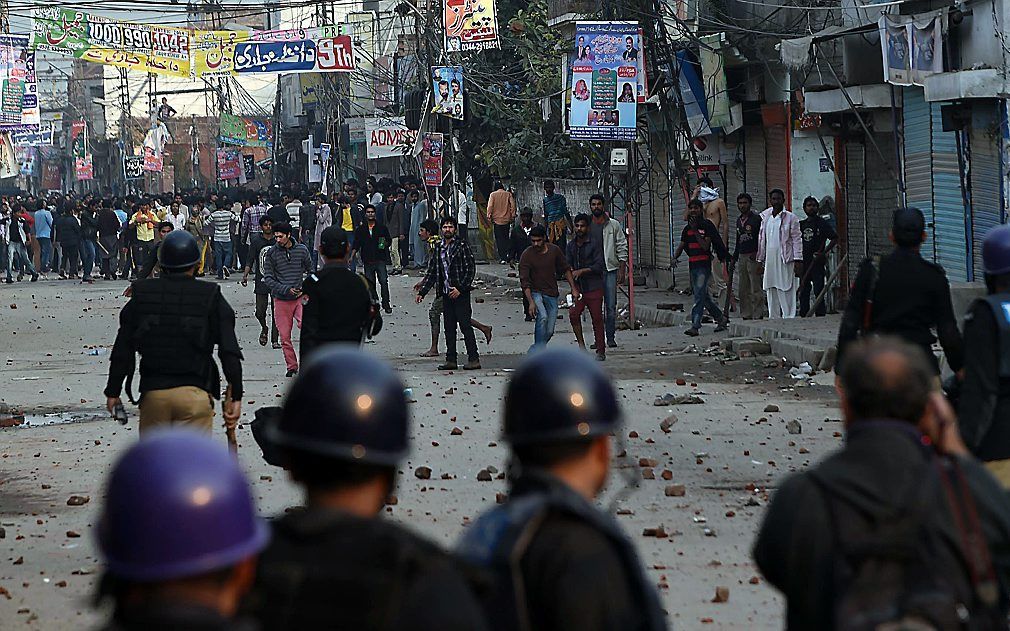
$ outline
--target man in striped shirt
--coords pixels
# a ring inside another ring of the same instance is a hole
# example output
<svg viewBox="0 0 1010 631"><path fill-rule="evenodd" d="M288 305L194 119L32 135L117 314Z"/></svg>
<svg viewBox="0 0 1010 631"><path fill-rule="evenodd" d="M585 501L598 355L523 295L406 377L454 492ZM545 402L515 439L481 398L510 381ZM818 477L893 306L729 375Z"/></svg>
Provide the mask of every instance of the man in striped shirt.
<svg viewBox="0 0 1010 631"><path fill-rule="evenodd" d="M689 258L689 269L694 301L691 317L692 325L684 334L691 336L698 336L700 331L703 312L706 308L717 324L715 332L725 331L727 327L721 311L708 292L708 285L712 270L713 248L721 257L725 257L725 247L715 225L703 216L703 203L694 198L688 204L687 224L683 230L681 240L674 255L675 262L686 248Z"/></svg>
<svg viewBox="0 0 1010 631"><path fill-rule="evenodd" d="M231 209L228 200L218 200L218 207L210 216L210 223L213 228L213 245L215 269L219 280L223 280L226 276L230 276L229 268L232 264L233 252L230 227L235 215Z"/></svg>

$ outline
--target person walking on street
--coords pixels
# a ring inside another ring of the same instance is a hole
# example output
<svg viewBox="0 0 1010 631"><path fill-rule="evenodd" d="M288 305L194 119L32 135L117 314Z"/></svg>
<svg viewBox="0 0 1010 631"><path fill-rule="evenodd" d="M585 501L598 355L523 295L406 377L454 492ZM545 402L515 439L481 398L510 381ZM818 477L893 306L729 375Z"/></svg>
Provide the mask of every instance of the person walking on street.
<svg viewBox="0 0 1010 631"><path fill-rule="evenodd" d="M510 447L509 493L506 501L481 515L464 533L456 548L463 560L483 571L488 578L482 599L489 618L509 629L557 629L663 631L667 620L653 585L631 543L612 516L595 505L607 483L615 448L613 435L622 434L622 414L615 388L599 364L571 349L551 349L529 357L518 368L506 386L502 437Z"/></svg>
<svg viewBox="0 0 1010 631"><path fill-rule="evenodd" d="M953 310L949 284L942 266L921 258L920 249L926 237L924 216L918 208L899 208L893 213L890 237L896 247L891 253L879 259L867 258L860 265L839 328L836 359L836 373L844 360L848 347L861 336L869 333L894 335L923 349L933 366L936 374L940 373L939 364L932 350L933 344L938 338L952 372L958 373L964 365L963 342Z"/></svg>
<svg viewBox="0 0 1010 631"><path fill-rule="evenodd" d="M500 180L496 180L493 185L494 189L488 199L486 217L493 227L493 234L498 256L501 264L506 264L510 258L510 232L516 217L516 207L514 198L511 193L507 191Z"/></svg>
<svg viewBox="0 0 1010 631"><path fill-rule="evenodd" d="M683 229L680 242L674 254L675 263L686 249L688 254L690 280L693 293L693 306L691 314L691 327L684 332L689 336L698 336L701 328L703 312L707 309L716 324L715 332L721 332L728 328L724 320L722 312L711 296L708 277L712 272L713 249L719 255L725 250L718 232L712 222L705 218L703 212L703 204L695 198L688 202L687 217L687 224Z"/></svg>
<svg viewBox="0 0 1010 631"><path fill-rule="evenodd" d="M184 229L193 236L197 243L201 253L201 257L196 270L196 278L203 277L207 259L207 252L209 248L208 241L206 237L205 224L210 219L204 217L202 213L202 202L194 201L189 208L189 216Z"/></svg>
<svg viewBox="0 0 1010 631"><path fill-rule="evenodd" d="M51 271L51 265L53 250L53 238L55 226L55 221L52 212L52 208L43 204L40 209L36 211L34 215L35 221L34 229L36 241L40 244L40 261L39 272L44 276Z"/></svg>
<svg viewBox="0 0 1010 631"><path fill-rule="evenodd" d="M251 489L237 461L222 445L196 433L176 430L152 436L130 447L117 461L108 478L104 502L97 528L97 543L105 568L95 601L99 604L112 600L114 608L109 622L99 631L150 631L174 629L236 631L249 628L237 618L239 602L252 587L257 555L269 542L269 526L257 515Z"/></svg>
<svg viewBox="0 0 1010 631"><path fill-rule="evenodd" d="M796 289L802 268L802 241L799 219L791 212L784 208L785 194L779 189L773 189L769 195L771 206L761 213L761 229L759 234L756 258L763 281L769 312L769 318L794 318L796 314Z"/></svg>
<svg viewBox="0 0 1010 631"><path fill-rule="evenodd" d="M754 561L768 582L784 594L787 629L1005 629L1010 578L1010 509L1005 492L962 443L951 408L936 387L933 370L923 350L886 336L854 342L841 365L840 403L846 436L842 447L807 470L787 477L777 488L753 548Z"/></svg>
<svg viewBox="0 0 1010 631"><path fill-rule="evenodd" d="M1010 226L1003 225L992 229L984 238L982 250L987 296L974 300L964 321L964 372L958 409L962 436L974 455L980 459L1005 488L1010 489Z"/></svg>
<svg viewBox="0 0 1010 631"><path fill-rule="evenodd" d="M590 235L603 253L606 270L604 279L605 321L606 343L611 348L616 347L617 285L626 282L628 255L627 237L621 223L608 215L605 209L605 200L602 194L597 193L591 196L589 201L592 220Z"/></svg>
<svg viewBox="0 0 1010 631"><path fill-rule="evenodd" d="M604 361L606 356L604 318L603 314L605 265L603 252L598 244L591 238L590 231L591 221L589 215L583 213L574 217L575 231L575 238L569 242L566 259L579 288L581 296L569 310L569 319L580 348L585 349L581 316L584 310L589 310L595 340L596 356L599 361Z"/></svg>
<svg viewBox="0 0 1010 631"><path fill-rule="evenodd" d="M285 467L304 494L304 509L287 512L272 521L272 541L261 556L253 588L241 609L269 631L322 629L480 631L487 629L479 604L451 555L392 520L381 518L409 449L410 413L402 382L388 365L358 350L344 347L321 348L292 385L282 408L264 408L257 412L260 442L268 461Z"/></svg>
<svg viewBox="0 0 1010 631"><path fill-rule="evenodd" d="M385 201L386 213L386 226L391 238L389 249L390 262L392 266L390 274L394 275L399 274L402 270L402 264L400 256L400 248L401 238L405 235L405 231L402 221L402 209L394 200L393 196L388 192L384 195Z"/></svg>
<svg viewBox="0 0 1010 631"><path fill-rule="evenodd" d="M105 280L115 280L118 266L119 244L122 225L119 218L114 211L111 199L104 199L97 218L98 228L98 241L101 263L100 273Z"/></svg>
<svg viewBox="0 0 1010 631"><path fill-rule="evenodd" d="M555 192L555 183L551 180L545 180L543 184L545 195L543 202L544 223L546 228L549 242L556 245L564 251L567 244L567 236L572 230L572 220L565 196Z"/></svg>
<svg viewBox="0 0 1010 631"><path fill-rule="evenodd" d="M441 321L443 313L443 296L436 295L429 309L429 319L431 331L431 347L420 356L424 357L439 357L438 347L441 330L443 326ZM438 225L433 219L427 219L422 222L420 230L419 237L429 244L430 251L434 251L436 246L441 240L438 236ZM484 334L486 345L491 343L493 326L484 324L471 317L471 326ZM423 278L413 286L414 292L418 292L423 282Z"/></svg>
<svg viewBox="0 0 1010 631"><path fill-rule="evenodd" d="M427 198L422 198L417 189L411 191L408 197L411 208L411 225L413 264L414 269L426 269L428 265L428 244L417 238L421 224L428 217Z"/></svg>
<svg viewBox="0 0 1010 631"><path fill-rule="evenodd" d="M129 225L135 228L135 236L133 254L133 261L135 266L139 267L148 257L153 248L156 226L159 221L158 217L151 209L149 200L143 198L138 205L137 212L129 219ZM64 252L68 245L63 244Z"/></svg>
<svg viewBox="0 0 1010 631"><path fill-rule="evenodd" d="M213 241L214 265L218 280L223 280L226 276L230 276L230 268L232 264L233 252L231 233L231 224L234 219L234 215L227 200L220 200L216 209L211 213L209 218L213 231Z"/></svg>
<svg viewBox="0 0 1010 631"><path fill-rule="evenodd" d="M692 197L702 202L705 217L715 226L720 238L724 244L729 244L729 228L728 211L726 203L721 197L719 190L708 176L703 176L699 180ZM713 267L708 289L714 301L718 304L723 304L726 291L726 271L724 263L715 257L711 262Z"/></svg>
<svg viewBox="0 0 1010 631"><path fill-rule="evenodd" d="M23 266L24 270L31 276L31 282L37 282L39 275L33 265L26 246L30 241L32 230L27 219L22 211L22 207L18 207L12 214L8 223L7 246L7 284L13 284L12 273L13 269L18 266ZM18 273L18 281L23 277Z"/></svg>
<svg viewBox="0 0 1010 631"><path fill-rule="evenodd" d="M519 263L519 275L521 287L530 305L528 314L535 317L534 341L528 352L532 353L545 347L553 335L557 319L560 293L557 278L562 275L570 285L573 297L577 301L581 299L581 295L564 254L558 246L547 241L547 231L541 226L535 226L530 232L531 246L521 255Z"/></svg>
<svg viewBox="0 0 1010 631"><path fill-rule="evenodd" d="M80 253L82 234L82 229L79 217L79 210L75 204L69 207L67 213L60 216L57 222L57 239L63 253L64 262L60 263L66 267L66 273L60 271L60 278L79 278Z"/></svg>
<svg viewBox="0 0 1010 631"><path fill-rule="evenodd" d="M271 219L264 213L259 220L260 224L258 231L250 233L250 243L248 257L241 283L243 287L247 287L250 271L254 276L255 316L260 325L261 329L258 342L262 346L266 346L268 339L268 330L267 321L270 298L270 289L263 280L263 264L266 250L274 244L274 236ZM281 348L276 321L273 314L272 304L269 313L270 322L269 331L269 338L274 349Z"/></svg>
<svg viewBox="0 0 1010 631"><path fill-rule="evenodd" d="M443 318L447 349L445 363L439 366L439 370L454 370L458 369L456 335L457 325L463 336L467 353L466 370L480 369L481 365L472 324L472 307L470 301L470 294L476 271L474 256L467 242L457 237L455 218L443 217L441 221L442 239L431 256L425 276L417 290L416 303L420 304L428 292L434 287L437 296L443 298Z"/></svg>
<svg viewBox="0 0 1010 631"><path fill-rule="evenodd" d="M392 240L388 227L377 222L376 209L372 204L365 205L365 222L358 226L355 232L354 245L351 250L351 258L360 253L365 276L373 286L381 288L382 308L387 314L392 313L388 283L387 268L390 246Z"/></svg>
<svg viewBox="0 0 1010 631"><path fill-rule="evenodd" d="M298 373L298 359L292 341L292 330L295 323L301 329L302 314L301 287L303 279L312 271L311 258L307 249L303 244L294 242L291 226L283 222L272 226L276 243L267 250L263 262L263 282L269 288L273 301L273 310L280 337L287 370L286 377L292 377Z"/></svg>
<svg viewBox="0 0 1010 631"><path fill-rule="evenodd" d="M325 195L319 193L316 198L316 202L313 206L315 217L313 224L314 228L311 238L313 249L313 264L315 269L320 269L319 258L318 260L322 233L333 224L333 215L330 206L327 202Z"/></svg>
<svg viewBox="0 0 1010 631"><path fill-rule="evenodd" d="M761 218L752 209L752 197L747 193L740 193L736 200L740 214L736 222L736 244L733 257L738 275L737 292L741 317L746 320L763 318L764 313L764 292L756 258L758 239L761 227Z"/></svg>
<svg viewBox="0 0 1010 631"><path fill-rule="evenodd" d="M827 254L837 245L838 235L828 222L820 216L817 200L813 197L808 197L803 201L806 218L800 222L800 226L803 250L803 273L799 297L801 317L807 317L810 309L810 299L818 297L825 286ZM816 305L815 316L824 317L827 312L826 302L822 300Z"/></svg>
<svg viewBox="0 0 1010 631"><path fill-rule="evenodd" d="M140 353L140 434L169 425L185 425L210 434L214 412L213 400L221 396L221 378L212 356L215 345L228 387L228 397L224 404L225 427L235 427L239 419L243 394L241 352L235 333L235 313L221 293L220 286L195 279L195 268L201 254L194 238L185 231L170 231L157 249L161 277L142 279L132 284L130 299L120 314L120 326L110 357L110 368L105 394L110 412L122 404L120 397L125 379L127 393L132 400L131 383L136 354Z"/></svg>
<svg viewBox="0 0 1010 631"><path fill-rule="evenodd" d="M82 267L83 274L81 282L90 284L94 282L92 275L97 254L98 222L93 206L86 206L81 213L80 218L82 229L81 251Z"/></svg>

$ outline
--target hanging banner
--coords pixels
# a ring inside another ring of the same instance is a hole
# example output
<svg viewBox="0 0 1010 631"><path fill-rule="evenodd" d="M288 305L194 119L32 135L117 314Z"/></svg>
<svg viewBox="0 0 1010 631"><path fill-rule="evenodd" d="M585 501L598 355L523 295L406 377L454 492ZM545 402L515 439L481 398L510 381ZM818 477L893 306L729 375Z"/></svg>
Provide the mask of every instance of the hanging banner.
<svg viewBox="0 0 1010 631"><path fill-rule="evenodd" d="M878 23L882 52L885 81L897 85L923 85L926 77L943 71L942 38L944 13L935 11L926 14L912 15L887 14L882 16Z"/></svg>
<svg viewBox="0 0 1010 631"><path fill-rule="evenodd" d="M144 148L143 165L143 170L149 172L162 172L164 168L164 159L162 155L154 150L152 147L146 146Z"/></svg>
<svg viewBox="0 0 1010 631"><path fill-rule="evenodd" d="M93 160L91 155L86 155L88 156L75 158L75 174L77 180L81 181L94 179L94 173Z"/></svg>
<svg viewBox="0 0 1010 631"><path fill-rule="evenodd" d="M128 180L133 180L142 178L144 173L144 156L124 156L124 177Z"/></svg>
<svg viewBox="0 0 1010 631"><path fill-rule="evenodd" d="M236 116L222 111L220 115L220 140L226 143L251 147L271 147L273 142L273 133L272 122L266 119Z"/></svg>
<svg viewBox="0 0 1010 631"><path fill-rule="evenodd" d="M8 178L17 176L20 171L20 166L10 136L9 132L0 132L0 178Z"/></svg>
<svg viewBox="0 0 1010 631"><path fill-rule="evenodd" d="M216 153L217 159L218 180L226 180L239 179L242 167L240 161L240 155L237 149L217 149Z"/></svg>
<svg viewBox="0 0 1010 631"><path fill-rule="evenodd" d="M444 142L443 134L436 132L425 132L423 135L422 144L421 159L423 175L425 186L437 187L442 184L443 176L443 164L442 160L443 156Z"/></svg>
<svg viewBox="0 0 1010 631"><path fill-rule="evenodd" d="M0 96L0 129L14 131L26 131L37 130L41 120L35 63L35 53L29 47L29 38L25 35L12 35L0 34Z"/></svg>
<svg viewBox="0 0 1010 631"><path fill-rule="evenodd" d="M42 189L49 190L58 190L62 189L61 183L60 164L55 160L44 160L42 165L40 185Z"/></svg>
<svg viewBox="0 0 1010 631"><path fill-rule="evenodd" d="M637 115L638 58L641 49L638 22L576 22L576 50L573 62L572 95L569 122L571 138L580 140L633 141L636 135Z"/></svg>
<svg viewBox="0 0 1010 631"><path fill-rule="evenodd" d="M445 27L444 38L444 47L446 52L460 52L500 48L496 9L494 0L445 0L444 23Z"/></svg>
<svg viewBox="0 0 1010 631"><path fill-rule="evenodd" d="M195 30L192 35L191 44L193 76L198 77L228 76L234 74L234 56L236 43L250 40L253 31L209 31Z"/></svg>
<svg viewBox="0 0 1010 631"><path fill-rule="evenodd" d="M730 104L726 78L724 57L721 51L721 33L699 37L700 44L698 53L710 128L722 128L727 127L731 124L730 111Z"/></svg>
<svg viewBox="0 0 1010 631"><path fill-rule="evenodd" d="M251 154L242 154L242 163L244 172L248 179L255 179L256 175L255 156Z"/></svg>
<svg viewBox="0 0 1010 631"><path fill-rule="evenodd" d="M71 155L76 158L82 158L88 154L87 135L87 123L83 120L74 120L71 124Z"/></svg>
<svg viewBox="0 0 1010 631"><path fill-rule="evenodd" d="M130 69L141 72L178 77L190 77L191 70L190 30L124 22L76 10L50 6L33 8L32 48L81 59L86 61Z"/></svg>
<svg viewBox="0 0 1010 631"><path fill-rule="evenodd" d="M458 66L451 67L432 67L432 82L434 90L432 113L444 115L459 120L463 120L463 68Z"/></svg>
<svg viewBox="0 0 1010 631"><path fill-rule="evenodd" d="M236 44L234 52L234 71L239 74L280 72L287 73L323 72L351 72L355 69L352 41L348 35L289 41L275 41L264 39L262 35L257 35L255 40Z"/></svg>
<svg viewBox="0 0 1010 631"><path fill-rule="evenodd" d="M51 146L54 144L55 130L53 122L49 121L43 121L39 125L37 130L11 131L12 141L15 146L27 146L36 147Z"/></svg>
<svg viewBox="0 0 1010 631"><path fill-rule="evenodd" d="M368 159L391 157L398 157L406 155L415 137L414 133L406 127L404 117L394 117L392 118L366 118L365 122L366 146L366 155Z"/></svg>

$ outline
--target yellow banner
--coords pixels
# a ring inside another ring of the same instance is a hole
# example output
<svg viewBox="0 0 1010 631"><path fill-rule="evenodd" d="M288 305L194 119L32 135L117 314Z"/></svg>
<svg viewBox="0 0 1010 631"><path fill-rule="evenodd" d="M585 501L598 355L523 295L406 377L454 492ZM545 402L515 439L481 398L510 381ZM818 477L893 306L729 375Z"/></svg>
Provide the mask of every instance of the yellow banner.
<svg viewBox="0 0 1010 631"><path fill-rule="evenodd" d="M252 31L204 31L196 30L191 45L194 76L222 76L234 74L234 50L237 43L250 40Z"/></svg>

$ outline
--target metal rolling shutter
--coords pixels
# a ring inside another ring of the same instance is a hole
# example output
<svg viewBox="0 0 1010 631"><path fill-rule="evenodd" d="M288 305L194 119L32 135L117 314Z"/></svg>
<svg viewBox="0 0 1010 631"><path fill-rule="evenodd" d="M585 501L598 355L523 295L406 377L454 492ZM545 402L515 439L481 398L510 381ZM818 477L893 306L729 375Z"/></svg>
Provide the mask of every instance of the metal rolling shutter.
<svg viewBox="0 0 1010 631"><path fill-rule="evenodd" d="M966 210L962 193L960 171L957 155L956 132L943 132L940 103L931 103L932 127L932 153L934 220L934 234L936 254L936 262L943 266L949 281L968 281L968 259L966 225Z"/></svg>
<svg viewBox="0 0 1010 631"><path fill-rule="evenodd" d="M766 164L766 182L768 191L777 188L783 190L787 195L786 200L789 204L788 189L788 171L789 167L786 135L787 131L785 126L774 125L765 128L766 140L765 150Z"/></svg>
<svg viewBox="0 0 1010 631"><path fill-rule="evenodd" d="M765 167L765 141L762 126L747 126L745 130L744 160L745 164L745 191L752 196L754 201L753 206L758 213L767 207L767 189Z"/></svg>
<svg viewBox="0 0 1010 631"><path fill-rule="evenodd" d="M925 101L922 88L913 87L902 90L903 109L904 169L907 202L909 206L919 208L924 214L927 224L934 221L932 187L931 116L929 104ZM927 228L927 239L922 248L922 255L929 260L935 259L935 250L933 242L933 231Z"/></svg>
<svg viewBox="0 0 1010 631"><path fill-rule="evenodd" d="M897 187L892 171L894 167L894 142L891 133L873 135L879 152L869 142L865 143L865 222L866 248L868 256L882 255L892 250L893 245L890 241L889 235L893 212L897 198Z"/></svg>
<svg viewBox="0 0 1010 631"><path fill-rule="evenodd" d="M657 173L655 176L657 184L653 194L654 233L653 238L654 262L656 269L670 270L671 266L673 248L670 242L670 210L671 200L683 199L676 185L676 181L666 176ZM670 156L668 151L664 149L657 149L657 165L665 165L669 175Z"/></svg>
<svg viewBox="0 0 1010 631"><path fill-rule="evenodd" d="M970 135L970 163L971 207L974 279L979 281L984 277L981 255L981 244L987 232L1001 223L1002 216L1001 183L1001 157L998 144L998 136L994 137L996 128L997 115L995 103L986 101L983 107L975 106L972 112L972 125Z"/></svg>
<svg viewBox="0 0 1010 631"><path fill-rule="evenodd" d="M845 144L845 167L846 199L845 197L847 251L848 255L847 266L850 281L854 281L859 265L866 256L867 251L865 227L866 223L865 188L865 148L862 142L856 141L850 141Z"/></svg>

